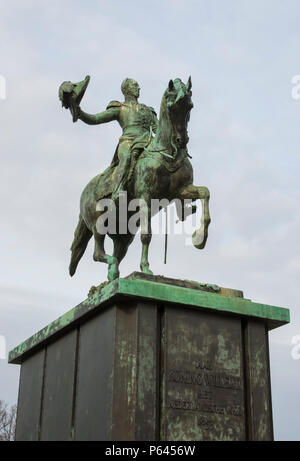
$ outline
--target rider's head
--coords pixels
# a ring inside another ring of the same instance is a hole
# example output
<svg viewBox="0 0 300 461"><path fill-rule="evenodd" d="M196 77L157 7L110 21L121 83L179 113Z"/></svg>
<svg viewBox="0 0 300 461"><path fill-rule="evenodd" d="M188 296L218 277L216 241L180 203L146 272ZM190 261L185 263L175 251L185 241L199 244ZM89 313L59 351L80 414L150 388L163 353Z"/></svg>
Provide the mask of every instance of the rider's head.
<svg viewBox="0 0 300 461"><path fill-rule="evenodd" d="M129 97L132 96L136 98L138 98L140 93L140 89L139 85L135 80L128 78L127 78L122 82L121 89L121 90L125 98L129 96Z"/></svg>

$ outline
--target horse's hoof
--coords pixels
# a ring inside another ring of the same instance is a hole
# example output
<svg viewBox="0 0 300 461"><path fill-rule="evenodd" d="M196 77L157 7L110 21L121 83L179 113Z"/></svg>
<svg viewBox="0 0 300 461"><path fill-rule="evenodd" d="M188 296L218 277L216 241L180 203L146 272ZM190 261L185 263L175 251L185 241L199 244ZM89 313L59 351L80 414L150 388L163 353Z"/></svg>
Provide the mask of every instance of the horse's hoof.
<svg viewBox="0 0 300 461"><path fill-rule="evenodd" d="M196 231L195 231L192 237L192 242L193 244L196 249L204 249L205 247L208 235L207 231L208 230L204 231L201 229Z"/></svg>
<svg viewBox="0 0 300 461"><path fill-rule="evenodd" d="M153 272L148 268L150 267L144 266L146 267L141 267L142 272L146 274L153 275Z"/></svg>

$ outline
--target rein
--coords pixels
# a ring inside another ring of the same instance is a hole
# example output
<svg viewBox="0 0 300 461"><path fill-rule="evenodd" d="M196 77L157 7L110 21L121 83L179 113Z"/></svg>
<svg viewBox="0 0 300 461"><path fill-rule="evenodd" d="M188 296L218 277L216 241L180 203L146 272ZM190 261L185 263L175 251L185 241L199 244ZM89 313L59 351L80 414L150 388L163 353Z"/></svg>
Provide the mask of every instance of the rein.
<svg viewBox="0 0 300 461"><path fill-rule="evenodd" d="M176 132L173 121L170 115L166 105L166 101L164 98L161 104L159 130L161 127L161 121L166 120L169 125L169 128L172 134L171 134L169 142L169 147L165 148L151 148L152 141L147 147L144 148L144 152L149 155L155 155L163 166L171 173L175 172L180 168L186 157L192 158L187 151L186 147L182 148L178 148L175 142ZM184 155L178 159L178 153L181 153L184 148ZM167 143L166 138L162 143ZM187 137L187 131L186 129L185 137ZM162 157L166 157L165 161ZM155 143L155 137L154 139L154 145ZM171 159L171 161L166 159ZM158 157L161 156L161 158Z"/></svg>

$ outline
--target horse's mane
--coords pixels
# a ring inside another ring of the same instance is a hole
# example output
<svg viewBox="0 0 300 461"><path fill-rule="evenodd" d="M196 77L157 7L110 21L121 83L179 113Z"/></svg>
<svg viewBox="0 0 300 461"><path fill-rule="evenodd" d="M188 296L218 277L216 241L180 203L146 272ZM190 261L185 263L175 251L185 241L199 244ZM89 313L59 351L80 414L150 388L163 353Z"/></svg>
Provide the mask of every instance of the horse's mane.
<svg viewBox="0 0 300 461"><path fill-rule="evenodd" d="M176 141L177 136L179 135L184 136L185 139L188 139L188 136L187 123L183 124L182 129L184 131L178 132L175 128L169 113L169 111L167 107L166 95L168 91L168 88L164 93L162 97L160 108L159 123L159 127L162 122L162 120L165 120L169 126L171 130L172 134L170 141L170 147L174 157L176 157L178 151L178 147Z"/></svg>

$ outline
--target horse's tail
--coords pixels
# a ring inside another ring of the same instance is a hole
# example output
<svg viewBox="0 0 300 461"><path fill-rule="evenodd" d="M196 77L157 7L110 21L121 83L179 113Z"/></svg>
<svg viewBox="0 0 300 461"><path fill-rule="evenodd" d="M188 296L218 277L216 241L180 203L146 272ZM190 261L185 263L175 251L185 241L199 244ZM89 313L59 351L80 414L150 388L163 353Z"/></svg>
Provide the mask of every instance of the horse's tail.
<svg viewBox="0 0 300 461"><path fill-rule="evenodd" d="M70 276L74 275L78 264L85 251L86 248L89 241L92 236L92 232L88 229L80 213L79 217L79 221L74 234L74 239L71 248L71 259L69 269Z"/></svg>

